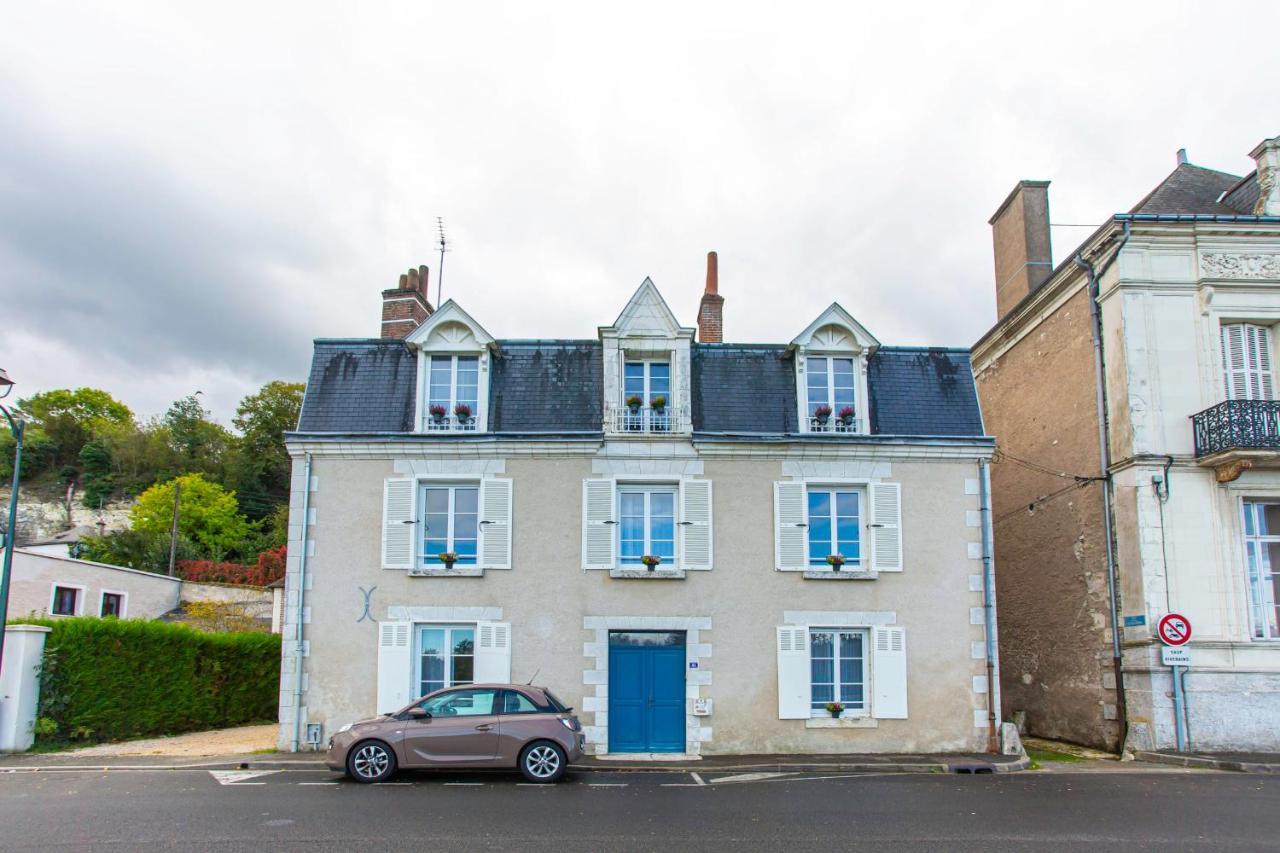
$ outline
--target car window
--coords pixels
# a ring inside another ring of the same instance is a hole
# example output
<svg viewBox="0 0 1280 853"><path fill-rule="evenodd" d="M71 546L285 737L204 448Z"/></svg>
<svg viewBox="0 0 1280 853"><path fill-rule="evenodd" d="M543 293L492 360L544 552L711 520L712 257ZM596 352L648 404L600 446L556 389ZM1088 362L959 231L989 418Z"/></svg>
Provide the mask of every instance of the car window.
<svg viewBox="0 0 1280 853"><path fill-rule="evenodd" d="M434 717L487 715L496 713L495 706L498 691L491 689L467 689L451 691L435 696L421 703L421 707Z"/></svg>
<svg viewBox="0 0 1280 853"><path fill-rule="evenodd" d="M556 712L562 712L567 711L569 707L548 690L543 691L551 706L548 710Z"/></svg>
<svg viewBox="0 0 1280 853"><path fill-rule="evenodd" d="M529 699L526 695L520 692L508 690L504 692L504 703L503 714L516 714L539 713L542 709L538 708L533 701Z"/></svg>

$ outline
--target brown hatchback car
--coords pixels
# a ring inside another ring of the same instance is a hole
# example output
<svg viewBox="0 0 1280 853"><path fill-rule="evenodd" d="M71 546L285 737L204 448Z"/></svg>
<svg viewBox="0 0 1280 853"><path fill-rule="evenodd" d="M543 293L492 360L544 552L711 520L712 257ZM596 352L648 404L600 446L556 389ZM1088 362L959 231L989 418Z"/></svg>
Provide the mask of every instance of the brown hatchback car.
<svg viewBox="0 0 1280 853"><path fill-rule="evenodd" d="M530 782L553 783L563 777L569 763L581 758L585 741L578 718L546 689L527 685L480 684L447 688L431 693L399 711L347 725L330 739L326 763L331 769L343 771L356 781L368 783L388 780L398 769L518 768Z"/></svg>

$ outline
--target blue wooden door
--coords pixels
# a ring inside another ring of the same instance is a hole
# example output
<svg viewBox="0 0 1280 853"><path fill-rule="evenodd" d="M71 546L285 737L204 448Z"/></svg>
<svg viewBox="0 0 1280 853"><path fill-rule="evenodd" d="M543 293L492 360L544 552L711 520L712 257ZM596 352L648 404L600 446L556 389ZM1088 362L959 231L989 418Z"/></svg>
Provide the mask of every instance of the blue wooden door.
<svg viewBox="0 0 1280 853"><path fill-rule="evenodd" d="M683 752L685 748L685 642L683 632L611 632L609 643L609 752Z"/></svg>

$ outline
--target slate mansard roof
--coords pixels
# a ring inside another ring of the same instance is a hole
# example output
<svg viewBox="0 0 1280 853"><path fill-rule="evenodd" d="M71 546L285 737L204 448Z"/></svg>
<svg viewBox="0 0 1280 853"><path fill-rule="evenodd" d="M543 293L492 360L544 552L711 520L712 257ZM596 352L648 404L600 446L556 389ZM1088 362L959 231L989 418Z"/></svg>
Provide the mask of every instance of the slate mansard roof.
<svg viewBox="0 0 1280 853"><path fill-rule="evenodd" d="M504 340L491 360L489 436L601 435L604 403L602 344L593 340ZM301 435L354 435L414 433L417 357L402 341L375 339L321 339L317 341L298 429ZM798 431L794 356L786 345L692 344L691 411L695 434L757 436L795 435ZM868 376L871 434L886 436L981 437L984 433L967 349L880 347L868 361ZM830 436L805 436L830 441Z"/></svg>
<svg viewBox="0 0 1280 853"><path fill-rule="evenodd" d="M1132 214L1220 215L1231 216L1252 214L1259 191L1255 173L1243 177L1202 167L1189 163L1181 163L1164 180L1130 210Z"/></svg>

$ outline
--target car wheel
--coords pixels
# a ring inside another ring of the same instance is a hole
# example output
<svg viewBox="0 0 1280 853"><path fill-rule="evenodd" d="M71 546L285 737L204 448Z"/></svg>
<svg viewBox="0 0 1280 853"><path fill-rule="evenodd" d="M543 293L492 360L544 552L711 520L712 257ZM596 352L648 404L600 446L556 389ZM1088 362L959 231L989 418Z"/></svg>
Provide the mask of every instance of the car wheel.
<svg viewBox="0 0 1280 853"><path fill-rule="evenodd" d="M536 783L553 783L559 781L567 770L567 758L563 749L551 741L537 741L526 746L520 756L519 767L526 780Z"/></svg>
<svg viewBox="0 0 1280 853"><path fill-rule="evenodd" d="M397 765L393 750L386 744L380 741L365 741L354 746L348 754L347 763L347 774L357 782L366 783L383 782L396 773Z"/></svg>

